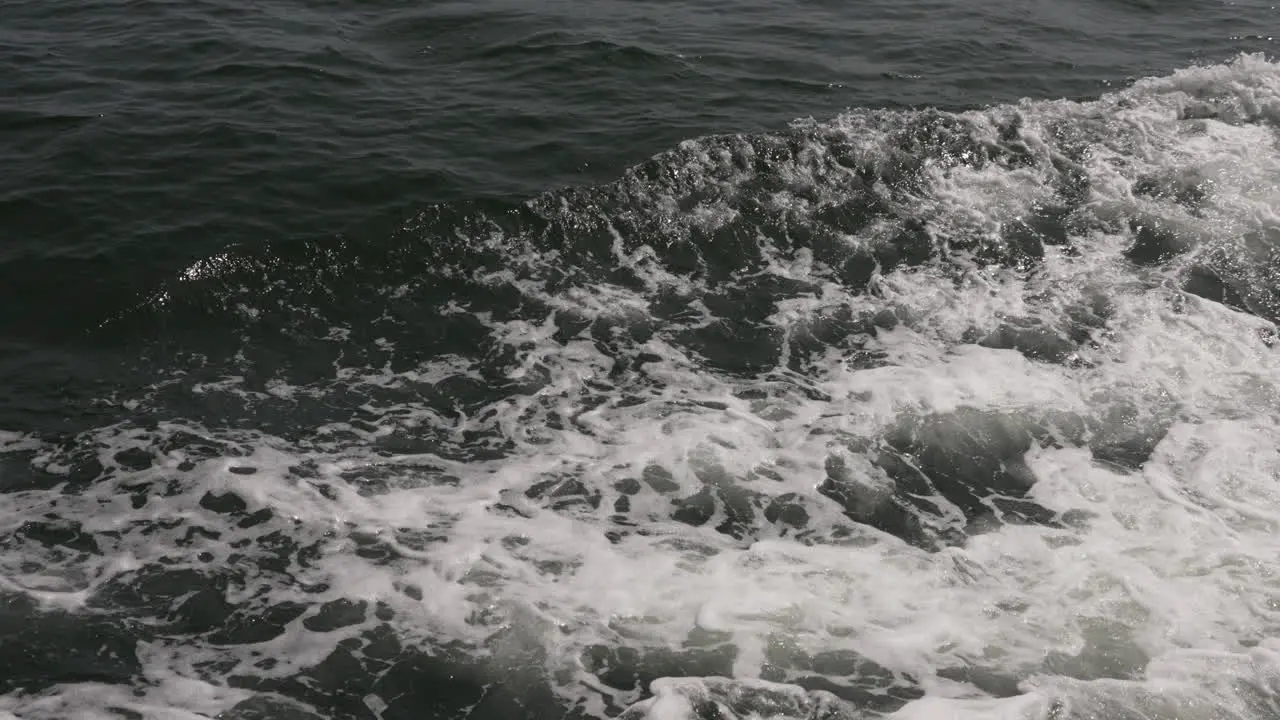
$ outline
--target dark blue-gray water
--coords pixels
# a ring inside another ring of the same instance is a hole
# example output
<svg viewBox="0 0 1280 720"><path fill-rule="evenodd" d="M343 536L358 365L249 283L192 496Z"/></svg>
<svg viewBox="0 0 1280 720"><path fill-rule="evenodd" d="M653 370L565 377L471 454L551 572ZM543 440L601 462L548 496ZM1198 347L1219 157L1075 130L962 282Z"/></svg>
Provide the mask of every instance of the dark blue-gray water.
<svg viewBox="0 0 1280 720"><path fill-rule="evenodd" d="M552 717L1277 718L1276 563L1280 283L1280 67L1270 62L1280 11L1265 1L870 2L718 0L157 2L48 0L0 7L0 718L547 718Z"/></svg>

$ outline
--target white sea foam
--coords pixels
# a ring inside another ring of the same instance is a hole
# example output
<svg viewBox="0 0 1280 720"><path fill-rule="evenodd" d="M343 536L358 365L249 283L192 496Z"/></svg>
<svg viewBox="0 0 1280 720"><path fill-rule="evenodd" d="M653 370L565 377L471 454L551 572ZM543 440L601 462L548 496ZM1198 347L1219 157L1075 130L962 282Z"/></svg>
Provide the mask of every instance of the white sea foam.
<svg viewBox="0 0 1280 720"><path fill-rule="evenodd" d="M1247 267L1275 260L1280 66L1249 56L1228 65L1184 70L1088 103L1033 102L952 116L959 150L931 147L914 186L866 188L897 214L917 221L951 254L913 267L882 263L864 288L849 285L812 249L759 232L760 267L721 283L670 268L656 239L632 238L611 227L609 255L640 281L551 288L540 273L563 259L530 250L481 282L514 289L544 314L500 318L477 312L502 373L460 356L421 358L407 369L342 365L325 381L295 386L278 377L261 393L234 375L192 386L189 393L285 403L374 390L356 418L291 428L292 435L228 430L174 418L153 426L114 425L81 439L111 471L73 494L37 489L7 493L0 529L21 538L28 520L51 512L97 538L98 554L27 541L0 562L1 587L76 613L114 580L146 566L233 573L224 596L258 611L288 601L309 606L271 637L247 644L155 639L141 643L142 697L100 684L69 685L0 699L0 711L31 718L84 715L108 701L150 717L208 717L250 697L207 671L214 660L259 678L285 678L321 663L338 644L374 627L371 614L331 633L306 630L321 604L342 600L389 608L403 643L462 644L496 674L537 658L561 697L601 716L636 701L626 717L689 718L710 702L726 717L868 717L885 710L894 718L1263 718L1276 709L1280 614L1280 358L1268 335L1272 320L1183 292L1180 278L1218 251ZM878 455L896 431L943 450L972 441L994 453L999 434L1035 436L1024 456L1004 460L1052 522L1001 522L996 502L982 518L939 490L923 533L964 542L918 543L857 516L887 504L897 482ZM856 112L826 123L797 123L801 146L777 171L786 186L764 199L801 227L849 193L854 173L829 164L837 139L862 168L894 163L895 130L910 114ZM702 139L677 150L669 187L624 179L677 239L738 223L753 175L736 163L746 140ZM686 339L722 319L714 294L774 281L796 283L763 314L783 338L778 367L766 373L726 373ZM707 666L733 679L666 678L645 689L609 686L591 654L601 648L648 654L691 652L703 635L721 638ZM1073 171L1087 180L1063 232L1071 236L1028 266L981 261L982 248L1006 245L1009 228L1062 201ZM473 411L450 413L422 398L482 378L516 387ZM1150 264L1126 257L1142 224L1160 223L1177 252ZM974 341L1026 327L1071 347L1053 362L1012 343ZM766 680L778 673L795 682L818 675L882 698L883 707ZM35 467L68 472L67 449L2 435L5 453L35 453ZM809 339L887 312L894 320L823 341L801 366L788 364ZM1013 146L1001 132L1015 118L1021 160L976 161L971 147ZM848 247L875 247L898 230L872 221L838 239ZM915 424L974 411L987 425L921 430ZM149 468L126 468L116 457L129 447L150 456ZM857 498L843 508L826 488L836 474ZM655 308L674 295L688 310L673 321ZM208 500L231 493L243 506L231 514ZM768 519L786 505L803 509L803 521ZM681 193L692 184L706 198L690 211ZM606 341L635 345L623 359ZM1238 293L1259 303L1243 274ZM395 701L370 694L369 708ZM265 508L272 520L244 521ZM189 272L203 277L223 260ZM643 371L622 366L643 355Z"/></svg>

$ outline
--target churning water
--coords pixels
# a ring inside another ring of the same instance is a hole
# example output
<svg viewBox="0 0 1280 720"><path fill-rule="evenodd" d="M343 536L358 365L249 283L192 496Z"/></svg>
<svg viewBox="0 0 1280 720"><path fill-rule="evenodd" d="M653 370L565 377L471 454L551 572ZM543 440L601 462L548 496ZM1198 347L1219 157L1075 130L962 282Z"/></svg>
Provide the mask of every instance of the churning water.
<svg viewBox="0 0 1280 720"><path fill-rule="evenodd" d="M158 326L157 339L135 342L129 379L93 391L77 427L55 434L18 427L0 433L0 718L467 718L773 718L1266 720L1280 715L1280 123L1280 64L1247 55L1146 79L1091 101L1031 100L971 110L857 109L768 132L710 135L684 141L606 182L545 192L528 199L478 198L438 202L381 239L233 247L202 260L104 322L97 332L130 339Z"/></svg>

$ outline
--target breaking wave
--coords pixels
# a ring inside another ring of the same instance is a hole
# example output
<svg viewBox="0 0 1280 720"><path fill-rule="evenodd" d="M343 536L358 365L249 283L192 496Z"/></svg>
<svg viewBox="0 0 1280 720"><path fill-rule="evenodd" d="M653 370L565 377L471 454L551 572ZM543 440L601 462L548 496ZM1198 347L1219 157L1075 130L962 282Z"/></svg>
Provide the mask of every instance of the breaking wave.
<svg viewBox="0 0 1280 720"><path fill-rule="evenodd" d="M0 433L0 628L0 712L22 717L400 718L404 717L845 718L1271 718L1280 711L1280 374L1274 333L1280 316L1280 66L1257 55L1188 69L1087 102L1033 101L966 112L858 110L773 133L692 139L602 186L431 207L383 242L286 245L207 258L103 331L140 344L139 382L93 402L109 420L65 437Z"/></svg>

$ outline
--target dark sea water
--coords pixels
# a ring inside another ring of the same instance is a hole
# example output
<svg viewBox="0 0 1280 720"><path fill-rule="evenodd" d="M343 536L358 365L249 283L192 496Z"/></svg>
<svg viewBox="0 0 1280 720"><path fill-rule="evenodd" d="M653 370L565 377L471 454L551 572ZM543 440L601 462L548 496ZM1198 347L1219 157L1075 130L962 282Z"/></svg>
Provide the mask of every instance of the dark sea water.
<svg viewBox="0 0 1280 720"><path fill-rule="evenodd" d="M1067 3L660 0L580 2L46 2L0 4L0 719L772 718L1261 720L1280 714L1280 64L1272 61L1280 11L1268 2L1085 0Z"/></svg>

